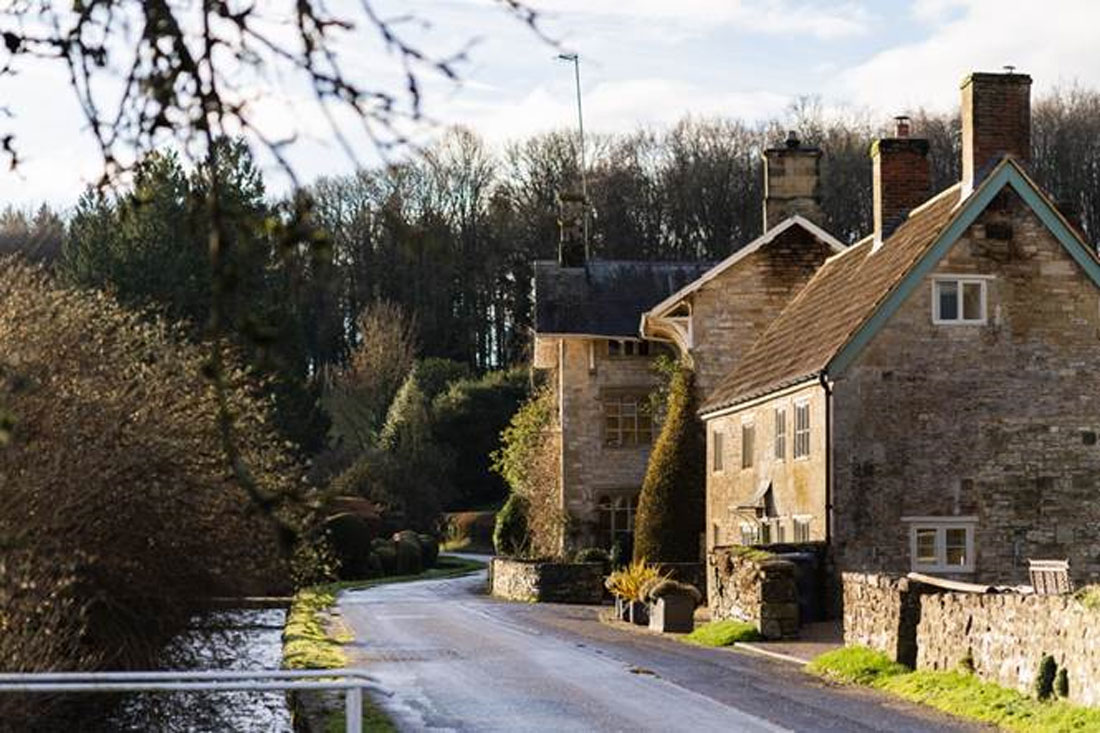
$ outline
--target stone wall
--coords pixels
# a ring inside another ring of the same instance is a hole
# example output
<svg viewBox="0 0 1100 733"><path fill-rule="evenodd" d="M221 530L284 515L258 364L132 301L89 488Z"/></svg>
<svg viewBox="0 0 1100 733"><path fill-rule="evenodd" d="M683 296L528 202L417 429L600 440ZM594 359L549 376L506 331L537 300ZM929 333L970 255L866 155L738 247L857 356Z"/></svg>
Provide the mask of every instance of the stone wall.
<svg viewBox="0 0 1100 733"><path fill-rule="evenodd" d="M1098 289L1014 192L1004 190L917 287L844 373L834 376L834 549L838 566L843 571L904 574L912 570L910 527L926 518L973 519L973 571L955 576L972 582L998 584L1027 583L1027 558L1069 558L1076 583L1100 579L1100 404L1100 353ZM981 278L987 291L987 322L973 325L935 325L931 318L935 276L961 275Z"/></svg>
<svg viewBox="0 0 1100 733"><path fill-rule="evenodd" d="M738 547L721 547L709 553L708 603L713 620L733 618L755 623L765 638L772 639L797 637L799 625L799 613L795 565L789 561L777 559L762 551Z"/></svg>
<svg viewBox="0 0 1100 733"><path fill-rule="evenodd" d="M976 594L945 593L921 596L920 601L920 620L916 635L918 669L956 669L961 659L968 654L972 657L975 671L983 679L1030 693L1042 657L1049 654L1068 675L1070 700L1086 705L1100 706L1100 611L1088 609L1071 597L1010 594Z"/></svg>
<svg viewBox="0 0 1100 733"><path fill-rule="evenodd" d="M604 591L604 565L600 563L554 563L493 557L490 567L490 591L493 596L513 601L597 604L602 603Z"/></svg>
<svg viewBox="0 0 1100 733"><path fill-rule="evenodd" d="M907 579L872 574L842 573L844 644L870 647L886 653L891 659L913 667L917 660L916 628L920 618L920 606L919 589Z"/></svg>
<svg viewBox="0 0 1100 733"><path fill-rule="evenodd" d="M1086 705L1100 705L1100 611L1089 609L1070 596L1043 596L1017 593L985 594L950 592L906 579L873 574L843 573L845 644L865 646L882 651L895 660L917 669L955 670L965 657L971 659L976 674L982 679L1030 693L1042 657L1049 654L1068 673L1071 700Z"/></svg>

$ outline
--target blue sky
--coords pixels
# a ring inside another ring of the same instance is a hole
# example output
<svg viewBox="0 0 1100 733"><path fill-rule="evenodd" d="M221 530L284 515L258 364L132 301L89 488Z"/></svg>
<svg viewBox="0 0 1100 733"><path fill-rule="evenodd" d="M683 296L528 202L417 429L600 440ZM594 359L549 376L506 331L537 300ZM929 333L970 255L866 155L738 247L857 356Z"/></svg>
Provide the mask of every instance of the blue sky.
<svg viewBox="0 0 1100 733"><path fill-rule="evenodd" d="M816 95L827 108L855 110L884 119L919 106L948 110L957 103L959 79L970 70L996 70L1009 63L1034 76L1036 92L1074 83L1100 87L1100 55L1094 51L1100 19L1100 4L1094 0L543 0L529 0L543 13L542 28L568 49L581 53L586 122L592 131L617 131L672 122L685 115L724 115L754 121L782 114L791 101L802 95ZM382 15L409 14L421 20L400 25L402 31L425 47L445 54L478 38L461 70L461 84L429 79L425 107L433 122L408 129L419 140L429 140L449 123L473 127L493 145L576 123L572 68L554 59L556 52L503 12L497 0L374 0ZM98 171L99 162L60 71L34 67L14 79L0 80L0 92L18 115L8 123L17 135L27 162L20 174L0 177L0 202L26 205L43 200L67 206ZM354 165L335 145L321 117L301 88L258 88L257 117L269 132L298 131L304 138L291 154L303 179L350 171ZM351 73L397 88L400 70L369 31L350 33L342 44ZM362 163L378 160L370 142L348 127ZM356 18L358 0L333 0L329 5ZM287 184L273 174L270 185L277 190Z"/></svg>

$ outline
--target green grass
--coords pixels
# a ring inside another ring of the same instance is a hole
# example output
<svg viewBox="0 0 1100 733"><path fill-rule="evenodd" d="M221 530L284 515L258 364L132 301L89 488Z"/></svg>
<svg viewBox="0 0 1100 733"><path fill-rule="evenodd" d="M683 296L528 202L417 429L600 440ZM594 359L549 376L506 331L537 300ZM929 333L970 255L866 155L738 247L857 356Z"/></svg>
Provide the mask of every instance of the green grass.
<svg viewBox="0 0 1100 733"><path fill-rule="evenodd" d="M762 638L755 625L748 622L733 620L719 620L698 627L689 634L680 638L685 642L701 646L714 647L720 647L729 646L737 642L757 641Z"/></svg>
<svg viewBox="0 0 1100 733"><path fill-rule="evenodd" d="M908 668L891 660L884 654L864 647L852 646L825 653L819 656L807 665L807 671L841 682L853 684L872 685L887 678L908 672Z"/></svg>
<svg viewBox="0 0 1100 733"><path fill-rule="evenodd" d="M396 576L389 576L376 579L341 581L315 587L334 596L339 592L346 590L361 590L385 584L422 580L439 579L462 576L485 568L484 562L445 555L441 555L438 560L436 566L419 574Z"/></svg>
<svg viewBox="0 0 1100 733"><path fill-rule="evenodd" d="M383 711L364 697L362 712L362 719L363 731L370 733L396 733L397 729L395 725ZM325 717L325 733L345 733L345 711L341 709L332 711Z"/></svg>
<svg viewBox="0 0 1100 733"><path fill-rule="evenodd" d="M819 656L806 667L809 671L835 680L871 686L911 701L928 705L955 716L997 725L1008 730L1032 733L1063 733L1100 730L1100 709L1082 707L1062 701L1042 702L996 684L982 681L975 675L960 671L911 671L880 653L863 647L849 647Z"/></svg>

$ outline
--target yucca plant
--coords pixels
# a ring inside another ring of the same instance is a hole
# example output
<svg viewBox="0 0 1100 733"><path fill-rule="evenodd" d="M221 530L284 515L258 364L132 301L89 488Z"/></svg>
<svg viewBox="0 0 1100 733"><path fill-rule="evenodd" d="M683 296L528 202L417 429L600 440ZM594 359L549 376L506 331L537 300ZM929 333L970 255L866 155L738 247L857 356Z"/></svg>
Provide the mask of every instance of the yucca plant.
<svg viewBox="0 0 1100 733"><path fill-rule="evenodd" d="M645 592L652 584L667 579L671 574L662 575L658 567L639 560L623 568L612 572L605 581L605 585L612 594L627 601L645 601Z"/></svg>

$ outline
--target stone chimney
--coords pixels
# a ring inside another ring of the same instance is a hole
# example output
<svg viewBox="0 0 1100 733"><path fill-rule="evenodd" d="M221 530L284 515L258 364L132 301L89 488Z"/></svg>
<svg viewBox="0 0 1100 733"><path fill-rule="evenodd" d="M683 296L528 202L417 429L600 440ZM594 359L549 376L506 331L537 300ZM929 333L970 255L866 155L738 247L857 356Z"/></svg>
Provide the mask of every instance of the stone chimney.
<svg viewBox="0 0 1100 733"><path fill-rule="evenodd" d="M822 153L819 148L802 146L795 132L790 131L783 147L768 148L764 153L764 232L768 231L790 216L798 214L818 224L822 224L823 218L820 202L820 168Z"/></svg>
<svg viewBox="0 0 1100 733"><path fill-rule="evenodd" d="M990 168L991 163L1005 154L1010 154L1025 162L1030 161L1031 148L1030 75L1014 73L1013 67L1006 67L1007 73L972 73L964 79L961 85L962 147L962 175L964 190L972 190Z"/></svg>
<svg viewBox="0 0 1100 733"><path fill-rule="evenodd" d="M556 197L558 208L558 222L560 231L559 248L559 265L563 267L583 267L587 259L587 245L585 240L584 223L586 204L585 198L581 193L561 192Z"/></svg>
<svg viewBox="0 0 1100 733"><path fill-rule="evenodd" d="M929 144L927 140L910 137L910 119L904 115L895 118L894 136L881 139L873 143L870 152L873 164L873 205L875 246L880 245L905 219L910 211L928 199L930 195L931 176L928 158Z"/></svg>

